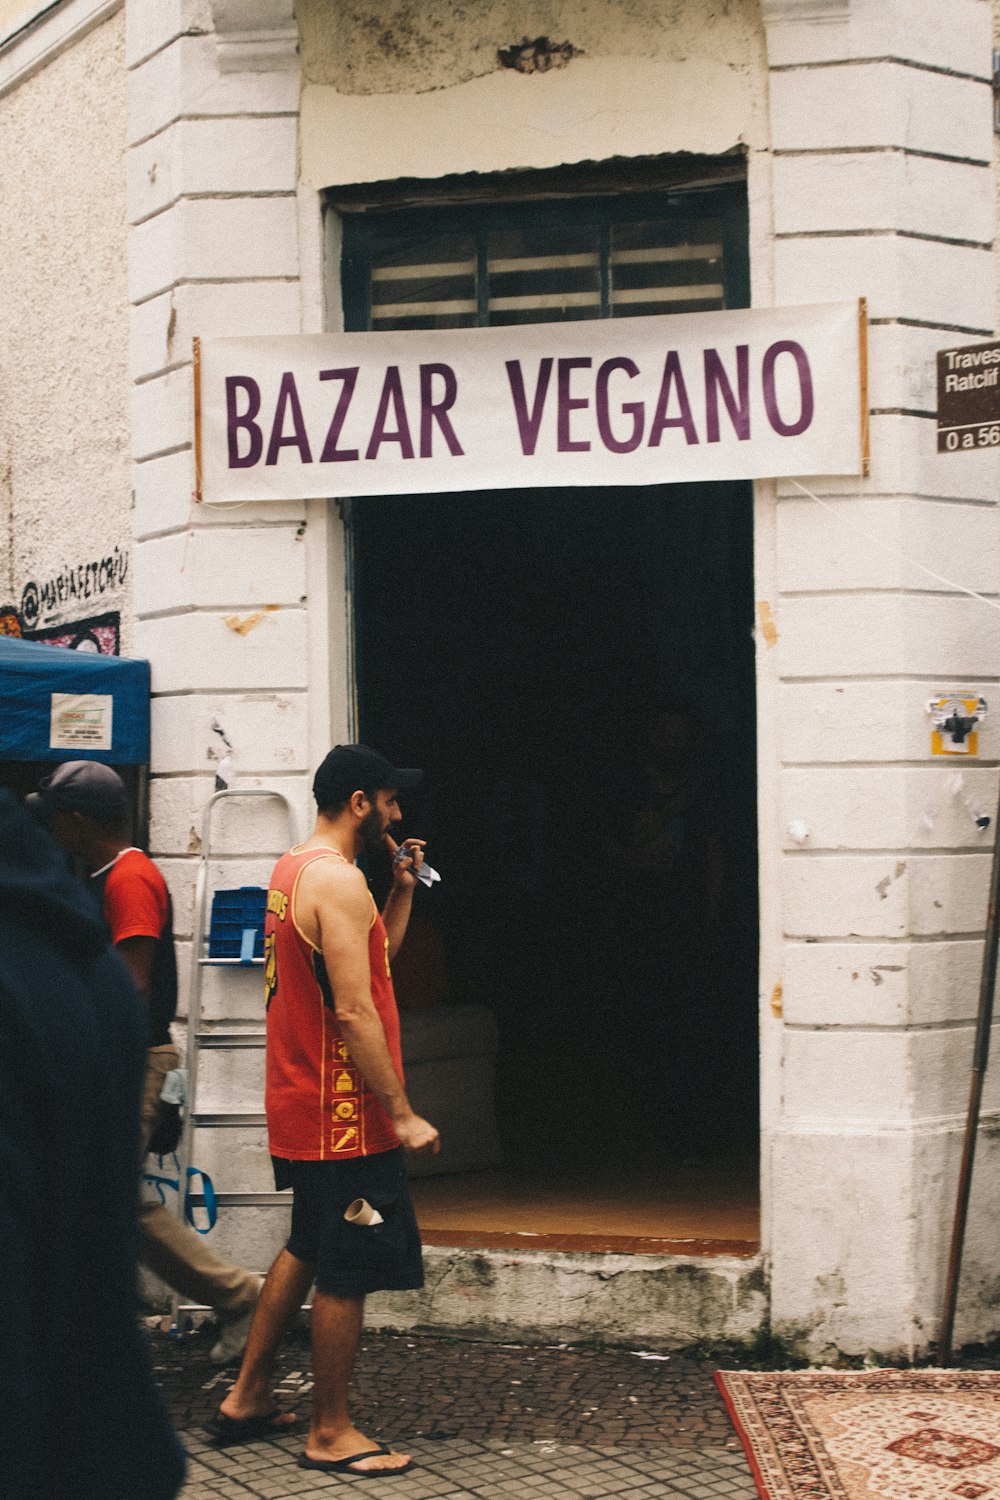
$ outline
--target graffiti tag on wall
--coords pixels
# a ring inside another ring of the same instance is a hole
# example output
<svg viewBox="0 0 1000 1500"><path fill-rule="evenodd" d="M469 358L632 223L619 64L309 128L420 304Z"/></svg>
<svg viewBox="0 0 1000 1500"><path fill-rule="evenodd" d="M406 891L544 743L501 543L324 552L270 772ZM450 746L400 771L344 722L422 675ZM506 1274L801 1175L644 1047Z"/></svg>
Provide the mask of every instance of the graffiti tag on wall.
<svg viewBox="0 0 1000 1500"><path fill-rule="evenodd" d="M46 578L28 580L22 593L20 615L27 630L34 630L37 626L58 616L66 609L90 600L96 600L121 588L127 577L129 565L129 553L116 546L108 556L66 568Z"/></svg>
<svg viewBox="0 0 1000 1500"><path fill-rule="evenodd" d="M117 611L35 630L29 629L21 613L12 605L0 606L0 634L106 655L118 655L120 650L120 615Z"/></svg>

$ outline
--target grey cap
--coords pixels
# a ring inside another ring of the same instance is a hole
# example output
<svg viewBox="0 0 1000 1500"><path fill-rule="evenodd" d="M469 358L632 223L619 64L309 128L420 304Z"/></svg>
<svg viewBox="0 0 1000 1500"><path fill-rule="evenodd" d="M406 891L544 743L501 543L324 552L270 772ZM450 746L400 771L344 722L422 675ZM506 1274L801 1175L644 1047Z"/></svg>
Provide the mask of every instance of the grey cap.
<svg viewBox="0 0 1000 1500"><path fill-rule="evenodd" d="M39 782L37 791L27 797L26 802L34 814L44 822L55 810L76 811L102 821L121 818L127 811L128 802L126 786L121 777L110 767L96 761L78 760L64 762Z"/></svg>

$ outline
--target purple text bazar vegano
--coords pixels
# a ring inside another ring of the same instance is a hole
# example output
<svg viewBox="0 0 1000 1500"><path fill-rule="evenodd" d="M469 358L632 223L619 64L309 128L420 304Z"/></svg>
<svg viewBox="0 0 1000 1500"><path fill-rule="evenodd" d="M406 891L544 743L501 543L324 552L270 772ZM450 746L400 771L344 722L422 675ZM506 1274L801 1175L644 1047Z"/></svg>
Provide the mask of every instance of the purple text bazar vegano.
<svg viewBox="0 0 1000 1500"><path fill-rule="evenodd" d="M505 360L506 389L523 457L533 457L541 446L557 453L586 452L601 445L610 453L624 454L672 440L692 444L751 439L751 409L759 411L772 431L782 437L797 437L808 429L814 417L814 385L808 357L800 343L786 339L768 345L757 369L751 370L750 345L737 344L726 362L715 348L704 349L699 384L685 378L679 353L671 349L651 380L629 356L607 358L597 365L590 357L543 357L527 371L520 360ZM321 428L308 429L295 373L284 371L272 399L265 403L260 383L248 374L225 377L229 469L276 465L285 450L294 450L301 464L376 461L384 447L402 459L463 456L459 379L451 364L421 363L405 376L394 363L377 372L356 366L319 370L318 380L331 383L329 407Z"/></svg>

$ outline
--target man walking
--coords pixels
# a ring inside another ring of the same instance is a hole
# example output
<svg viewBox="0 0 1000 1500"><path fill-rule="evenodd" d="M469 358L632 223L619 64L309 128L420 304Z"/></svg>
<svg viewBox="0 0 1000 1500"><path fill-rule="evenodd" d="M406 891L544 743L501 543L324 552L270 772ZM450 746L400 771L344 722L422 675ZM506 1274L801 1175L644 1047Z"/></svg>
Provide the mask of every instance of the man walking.
<svg viewBox="0 0 1000 1500"><path fill-rule="evenodd" d="M147 1005L149 1037L141 1115L143 1158L160 1114L160 1098L166 1074L178 1066L178 1054L171 1041L170 1026L177 1009L177 980L170 899L165 881L153 862L129 841L126 787L114 769L90 760L62 763L27 800L62 848L86 867L112 940ZM169 1285L196 1303L212 1307L220 1324L220 1336L210 1352L216 1362L225 1363L241 1353L259 1292L258 1278L248 1270L225 1263L205 1245L203 1239L159 1202L141 1202L139 1211L140 1261Z"/></svg>
<svg viewBox="0 0 1000 1500"><path fill-rule="evenodd" d="M266 1113L277 1187L293 1189L291 1235L265 1280L238 1380L210 1427L219 1443L243 1442L280 1431L295 1421L275 1408L269 1381L279 1342L315 1282L312 1322L314 1392L312 1421L300 1467L333 1473L398 1474L410 1467L411 1459L371 1440L352 1425L347 1390L361 1333L365 1295L376 1290L419 1288L423 1283L420 1239L405 1178L404 1151L437 1152L438 1130L413 1112L404 1089L398 1014L389 966L405 935L424 841L409 838L398 846L388 830L401 819L397 793L420 782L422 772L395 768L383 755L362 745L341 745L330 751L313 778L318 817L311 838L280 858L272 877L265 928L265 992L267 1008ZM380 915L355 857L385 848L393 858L393 885Z"/></svg>

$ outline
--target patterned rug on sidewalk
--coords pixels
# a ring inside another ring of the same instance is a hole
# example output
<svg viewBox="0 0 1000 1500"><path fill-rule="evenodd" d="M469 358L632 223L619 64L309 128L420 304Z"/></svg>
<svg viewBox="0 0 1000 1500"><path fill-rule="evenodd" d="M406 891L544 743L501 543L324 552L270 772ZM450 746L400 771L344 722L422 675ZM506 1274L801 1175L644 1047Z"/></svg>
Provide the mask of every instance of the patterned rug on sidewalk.
<svg viewBox="0 0 1000 1500"><path fill-rule="evenodd" d="M1000 1371L913 1370L872 1370L868 1371L717 1372L716 1379L751 1466L761 1500L1000 1500Z"/></svg>

